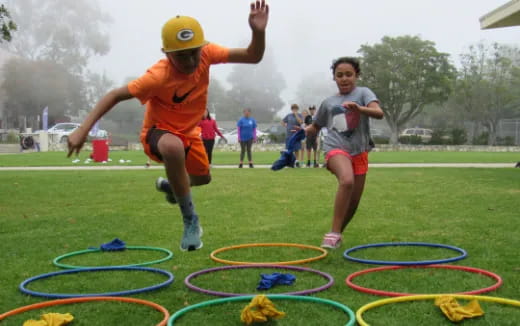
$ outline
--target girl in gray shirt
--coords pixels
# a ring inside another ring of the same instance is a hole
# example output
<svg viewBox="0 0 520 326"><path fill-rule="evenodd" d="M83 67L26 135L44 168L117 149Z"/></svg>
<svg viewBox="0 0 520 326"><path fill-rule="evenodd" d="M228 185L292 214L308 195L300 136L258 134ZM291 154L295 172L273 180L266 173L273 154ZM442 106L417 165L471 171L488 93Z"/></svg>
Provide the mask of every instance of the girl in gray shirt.
<svg viewBox="0 0 520 326"><path fill-rule="evenodd" d="M323 148L325 152L327 168L335 175L338 181L338 187L335 200L331 231L325 234L321 247L333 249L341 247L342 233L354 214L360 201L368 168L368 153L372 147L370 139L369 117L382 119L384 115L376 96L369 88L355 86L361 73L358 59L347 57L342 57L334 61L331 68L339 93L324 100L321 104L312 125L306 127L306 135L311 136L316 135L322 127L327 127L328 133L323 142Z"/></svg>

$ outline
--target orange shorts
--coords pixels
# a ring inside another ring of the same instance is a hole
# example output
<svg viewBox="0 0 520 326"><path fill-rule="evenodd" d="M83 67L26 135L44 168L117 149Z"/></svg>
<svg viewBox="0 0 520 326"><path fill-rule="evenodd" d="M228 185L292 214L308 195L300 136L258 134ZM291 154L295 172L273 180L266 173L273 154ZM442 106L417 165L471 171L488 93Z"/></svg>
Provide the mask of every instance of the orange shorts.
<svg viewBox="0 0 520 326"><path fill-rule="evenodd" d="M354 175L365 175L368 171L368 152L364 152L360 154L353 156L345 151L338 149L333 149L327 153L325 160L327 161L333 156L337 155L341 155L345 156L349 158L352 164Z"/></svg>
<svg viewBox="0 0 520 326"><path fill-rule="evenodd" d="M186 169L189 175L200 176L209 175L209 161L201 137L196 133L188 135L161 129L151 128L147 130L143 130L141 141L143 145L145 154L153 160L160 163L163 163L162 157L158 149L158 142L161 136L168 132L180 138L183 142L185 150Z"/></svg>

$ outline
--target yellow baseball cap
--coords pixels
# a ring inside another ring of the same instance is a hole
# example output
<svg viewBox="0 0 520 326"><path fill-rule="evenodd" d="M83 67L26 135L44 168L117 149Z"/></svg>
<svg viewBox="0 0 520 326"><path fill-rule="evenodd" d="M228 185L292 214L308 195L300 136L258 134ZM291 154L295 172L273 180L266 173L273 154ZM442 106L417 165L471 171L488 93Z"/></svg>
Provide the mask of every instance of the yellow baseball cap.
<svg viewBox="0 0 520 326"><path fill-rule="evenodd" d="M186 16L176 16L165 23L162 29L163 52L171 52L196 48L200 47L208 43L204 38L204 33L198 21L192 17Z"/></svg>

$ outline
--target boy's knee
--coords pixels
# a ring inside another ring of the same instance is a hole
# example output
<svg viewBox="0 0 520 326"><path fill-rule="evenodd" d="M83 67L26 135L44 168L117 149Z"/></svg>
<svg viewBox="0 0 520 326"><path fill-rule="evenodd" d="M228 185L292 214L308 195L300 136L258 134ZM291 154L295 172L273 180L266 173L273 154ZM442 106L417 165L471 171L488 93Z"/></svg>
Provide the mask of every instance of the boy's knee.
<svg viewBox="0 0 520 326"><path fill-rule="evenodd" d="M160 139L158 143L158 147L160 154L164 157L172 156L177 156L180 154L184 154L184 145L182 141L176 136L169 134L164 134Z"/></svg>
<svg viewBox="0 0 520 326"><path fill-rule="evenodd" d="M205 185L210 183L212 178L210 174L206 175L200 176L190 176L192 186L196 186Z"/></svg>

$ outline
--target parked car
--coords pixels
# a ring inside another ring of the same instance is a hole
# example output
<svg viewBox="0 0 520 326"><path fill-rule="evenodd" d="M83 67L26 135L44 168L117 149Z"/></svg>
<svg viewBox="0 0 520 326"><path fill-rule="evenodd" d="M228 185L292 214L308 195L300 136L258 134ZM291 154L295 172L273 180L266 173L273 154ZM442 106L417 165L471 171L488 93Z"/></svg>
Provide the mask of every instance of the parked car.
<svg viewBox="0 0 520 326"><path fill-rule="evenodd" d="M237 129L233 130L223 134L225 138L226 139L219 137L218 138L216 142L221 145L226 144L237 144L238 142L238 138ZM258 141L263 143L267 138L267 134L257 129L257 137Z"/></svg>
<svg viewBox="0 0 520 326"><path fill-rule="evenodd" d="M382 130L380 129L371 128L370 131L370 133L371 137L376 144L388 144L389 140L390 140L390 136Z"/></svg>
<svg viewBox="0 0 520 326"><path fill-rule="evenodd" d="M55 139L61 143L65 143L68 141L68 137L73 131L77 129L80 125L79 123L58 123L47 130L48 133ZM108 133L106 130L98 129L96 133L89 131L89 137L96 138L108 138Z"/></svg>
<svg viewBox="0 0 520 326"><path fill-rule="evenodd" d="M399 135L399 139L405 139L410 138L414 136L420 139L422 143L426 143L430 141L432 136L433 131L431 129L419 128L407 128Z"/></svg>

